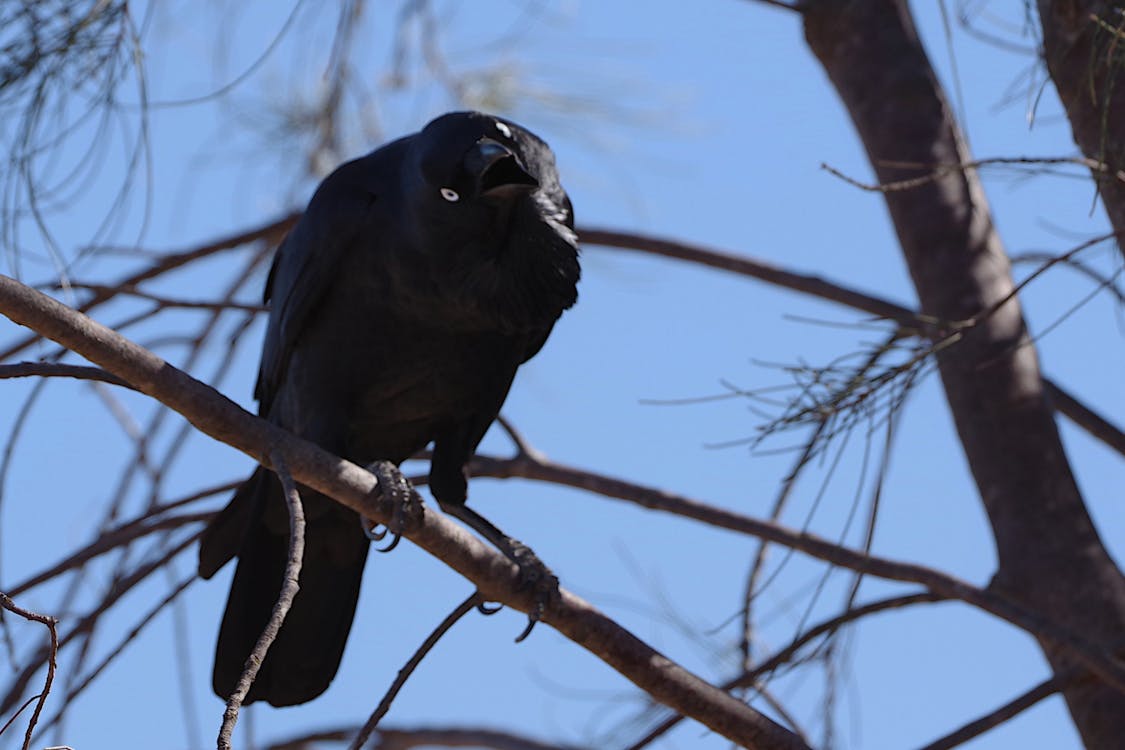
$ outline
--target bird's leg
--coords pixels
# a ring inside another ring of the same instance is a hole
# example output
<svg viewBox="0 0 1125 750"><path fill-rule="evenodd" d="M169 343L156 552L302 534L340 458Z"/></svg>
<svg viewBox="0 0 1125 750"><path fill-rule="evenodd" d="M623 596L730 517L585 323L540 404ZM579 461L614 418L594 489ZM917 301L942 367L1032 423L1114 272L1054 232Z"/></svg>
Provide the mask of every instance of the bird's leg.
<svg viewBox="0 0 1125 750"><path fill-rule="evenodd" d="M516 564L519 570L522 588L531 588L535 597L535 606L529 613L529 624L516 640L521 642L528 636L548 605L558 596L559 584L558 579L529 546L505 533L484 517L466 505L467 481L464 466L447 460L449 455L440 450L441 443L437 441L431 466L430 479L430 488L443 511L465 523Z"/></svg>
<svg viewBox="0 0 1125 750"><path fill-rule="evenodd" d="M441 507L443 511L457 518L477 532L517 565L521 579L521 588L531 588L535 596L535 608L528 613L529 619L528 625L515 641L519 642L525 639L542 616L545 609L558 594L559 583L557 578L529 546L506 534L485 518L463 503L442 503Z"/></svg>
<svg viewBox="0 0 1125 750"><path fill-rule="evenodd" d="M394 463L386 460L380 460L371 463L365 468L377 478L378 483L377 488L384 502L392 505L392 521L384 527L361 515L360 521L365 534L371 541L380 541L385 538L388 532L392 534L392 539L388 546L376 549L381 552L388 552L396 547L405 528L407 517L422 513L422 505L416 491Z"/></svg>

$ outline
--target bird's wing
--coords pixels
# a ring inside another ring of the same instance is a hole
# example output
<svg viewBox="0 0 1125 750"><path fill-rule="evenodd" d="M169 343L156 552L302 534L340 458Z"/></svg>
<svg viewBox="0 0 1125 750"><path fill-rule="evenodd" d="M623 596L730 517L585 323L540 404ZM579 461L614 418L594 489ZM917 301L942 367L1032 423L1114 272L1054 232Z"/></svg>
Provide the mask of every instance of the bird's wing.
<svg viewBox="0 0 1125 750"><path fill-rule="evenodd" d="M325 180L314 195L305 213L278 249L268 276L264 296L271 308L255 392L261 414L268 414L275 395L284 380L289 361L310 316L319 306L338 275L342 259L349 250L359 245L359 239L369 228L371 210L380 192L389 189L388 182L396 177L397 171L392 167L401 150L385 147L367 156L343 165ZM364 245L370 245L370 238L365 237Z"/></svg>

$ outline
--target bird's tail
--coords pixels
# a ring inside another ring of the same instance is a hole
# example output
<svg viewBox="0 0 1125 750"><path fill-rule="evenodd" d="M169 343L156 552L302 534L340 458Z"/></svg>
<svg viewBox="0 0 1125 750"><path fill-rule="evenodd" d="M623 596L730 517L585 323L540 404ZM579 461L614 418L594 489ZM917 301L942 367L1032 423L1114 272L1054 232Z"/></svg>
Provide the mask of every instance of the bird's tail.
<svg viewBox="0 0 1125 750"><path fill-rule="evenodd" d="M306 517L305 549L298 592L278 634L268 652L245 702L264 700L277 707L302 703L322 694L336 674L353 619L369 543L362 532L355 513L304 487L300 490ZM247 660L273 610L282 585L288 549L288 514L279 480L260 466L235 494L228 506L216 517L203 536L200 549L199 574L207 579L237 554L238 560L218 639L213 672L213 689L221 698L231 695Z"/></svg>

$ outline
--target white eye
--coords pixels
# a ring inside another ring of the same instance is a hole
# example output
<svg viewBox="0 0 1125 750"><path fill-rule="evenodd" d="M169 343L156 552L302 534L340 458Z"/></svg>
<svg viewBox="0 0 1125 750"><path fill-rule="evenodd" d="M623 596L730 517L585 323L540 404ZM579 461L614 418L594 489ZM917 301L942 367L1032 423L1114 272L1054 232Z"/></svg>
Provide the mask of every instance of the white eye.
<svg viewBox="0 0 1125 750"><path fill-rule="evenodd" d="M500 133L506 137L511 138L512 134L510 128L506 124L502 122L496 121L495 125L497 129Z"/></svg>
<svg viewBox="0 0 1125 750"><path fill-rule="evenodd" d="M440 193L443 198L449 202L458 202L461 196L454 190L447 187L440 188Z"/></svg>

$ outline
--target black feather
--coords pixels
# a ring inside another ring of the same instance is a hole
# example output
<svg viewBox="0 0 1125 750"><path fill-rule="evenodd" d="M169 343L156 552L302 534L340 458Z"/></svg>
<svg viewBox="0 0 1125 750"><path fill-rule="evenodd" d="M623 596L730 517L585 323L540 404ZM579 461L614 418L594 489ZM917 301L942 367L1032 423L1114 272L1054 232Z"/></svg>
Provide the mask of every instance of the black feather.
<svg viewBox="0 0 1125 750"><path fill-rule="evenodd" d="M457 112L436 119L421 130L338 168L317 189L304 215L279 248L266 285L270 314L255 393L262 414L281 426L359 464L386 459L397 464L434 442L430 489L442 505L465 502L463 467L501 408L518 366L539 351L560 314L574 303L580 271L570 202L560 184L553 155L546 143L514 122L475 112ZM324 691L336 673L354 614L368 543L353 512L302 487L307 519L306 546L299 592L248 698L281 706L309 701ZM218 641L212 685L219 696L229 695L276 601L285 564L288 528L287 512L277 478L259 468L206 530L200 549L200 574L209 577L236 555L238 563Z"/></svg>

